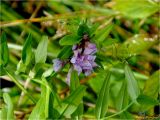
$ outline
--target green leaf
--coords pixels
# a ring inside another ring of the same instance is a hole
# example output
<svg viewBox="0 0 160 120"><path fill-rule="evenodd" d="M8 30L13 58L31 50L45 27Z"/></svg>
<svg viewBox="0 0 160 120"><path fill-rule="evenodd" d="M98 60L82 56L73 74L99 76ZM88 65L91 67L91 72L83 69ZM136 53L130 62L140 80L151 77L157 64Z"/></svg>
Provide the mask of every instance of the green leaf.
<svg viewBox="0 0 160 120"><path fill-rule="evenodd" d="M0 66L0 71L1 69L0 74L0 76L2 76L6 74L4 68L3 70L3 66Z"/></svg>
<svg viewBox="0 0 160 120"><path fill-rule="evenodd" d="M104 117L107 111L108 107L109 95L110 83L109 78L110 80L111 73L108 71L106 75L106 77L103 83L103 85L98 96L97 103L96 101L96 106L95 110L96 118L99 119Z"/></svg>
<svg viewBox="0 0 160 120"><path fill-rule="evenodd" d="M78 107L75 111L71 116L73 119L80 119L81 120L82 118L84 107L82 100Z"/></svg>
<svg viewBox="0 0 160 120"><path fill-rule="evenodd" d="M160 104L159 103L158 100L157 100L153 98L142 94L143 95L140 95L137 99L138 102L141 106L141 110L145 111L148 110L156 105Z"/></svg>
<svg viewBox="0 0 160 120"><path fill-rule="evenodd" d="M80 85L77 71L73 70L71 74L70 87L71 93L73 91Z"/></svg>
<svg viewBox="0 0 160 120"><path fill-rule="evenodd" d="M3 96L4 101L6 104L7 105L3 108L2 109L2 110L1 113L2 111L1 116L2 114L1 119L10 120L14 120L15 119L14 116L13 104L11 99L9 95L7 94L9 93L4 93Z"/></svg>
<svg viewBox="0 0 160 120"><path fill-rule="evenodd" d="M50 94L51 92L49 88L43 85L41 87L41 96L35 107L32 112L30 116L29 115L29 120L42 119L47 119L49 115L49 104ZM44 81L44 79L41 80Z"/></svg>
<svg viewBox="0 0 160 120"><path fill-rule="evenodd" d="M102 45L104 46L108 46L114 44L118 42L118 41L119 40L110 38L105 40L104 41Z"/></svg>
<svg viewBox="0 0 160 120"><path fill-rule="evenodd" d="M121 13L125 16L135 19L136 18L145 18L153 14L158 11L159 7L158 9L158 3L157 5L154 1L146 0L131 0L123 2L125 1L123 0L118 0L114 1L116 2L114 6L113 7L113 8Z"/></svg>
<svg viewBox="0 0 160 120"><path fill-rule="evenodd" d="M119 110L119 111L126 107L128 104L128 97L127 88L126 81L123 81L123 83L117 97L116 104L117 102L117 110Z"/></svg>
<svg viewBox="0 0 160 120"><path fill-rule="evenodd" d="M72 46L64 46L60 52L57 57L63 59L67 59L71 56L73 52L72 51Z"/></svg>
<svg viewBox="0 0 160 120"><path fill-rule="evenodd" d="M68 35L64 36L61 40L60 38L59 44L63 46L66 45L72 45L76 44L80 42L80 38L76 35L74 34L70 34L72 35Z"/></svg>
<svg viewBox="0 0 160 120"><path fill-rule="evenodd" d="M100 24L96 23L90 26L92 27L88 28L90 29L90 33L89 34L91 38L95 33L97 29L99 26L99 25Z"/></svg>
<svg viewBox="0 0 160 120"><path fill-rule="evenodd" d="M151 75L151 76L146 82L144 86L143 93L144 94L152 98L157 99L160 88L159 75L160 77L160 70L157 71Z"/></svg>
<svg viewBox="0 0 160 120"><path fill-rule="evenodd" d="M147 34L138 34L140 35L136 35L130 38L123 44L118 47L117 56L121 58L127 58L137 54L139 54L146 50L150 48L154 45L158 43L158 39L154 38L150 38Z"/></svg>
<svg viewBox="0 0 160 120"><path fill-rule="evenodd" d="M71 95L63 101L62 106L63 107L59 107L57 110L59 111L60 115L59 117L62 117L64 114L64 116L68 116L72 114L77 108L81 102L85 91L86 89L86 87L81 85L76 89L75 90L75 91L71 93Z"/></svg>
<svg viewBox="0 0 160 120"><path fill-rule="evenodd" d="M93 90L94 91L97 93L99 93L99 91L100 91L103 84L104 80L106 77L106 71L103 70L99 72L96 76L97 77L94 77L89 80L89 84Z"/></svg>
<svg viewBox="0 0 160 120"><path fill-rule="evenodd" d="M127 63L125 63L125 69L124 67L125 76L127 83L127 87L129 96L131 97L132 101L136 101L136 100L140 93L140 90L137 82L135 78L133 73Z"/></svg>
<svg viewBox="0 0 160 120"><path fill-rule="evenodd" d="M90 32L89 28L85 22L84 22L80 24L78 29L77 33L79 36L83 36L84 34L88 34L88 36Z"/></svg>
<svg viewBox="0 0 160 120"><path fill-rule="evenodd" d="M48 37L46 36L42 36L42 39L39 44L35 52L35 59L36 63L45 63L47 56L47 49L48 41Z"/></svg>
<svg viewBox="0 0 160 120"><path fill-rule="evenodd" d="M32 58L32 45L31 47L32 39L32 35L30 34L29 33L28 37L25 42L22 50L22 60L25 65L28 65L30 62Z"/></svg>
<svg viewBox="0 0 160 120"><path fill-rule="evenodd" d="M6 66L8 64L9 58L9 52L7 42L6 36L4 32L3 32L0 38L0 66Z"/></svg>
<svg viewBox="0 0 160 120"><path fill-rule="evenodd" d="M73 70L71 74L70 87L70 91L72 92L77 88L78 88L80 84L79 81L78 75L77 71ZM83 115L83 103L81 100L81 102L76 110L72 115L72 118L76 118L74 119L79 118L80 120L82 113Z"/></svg>
<svg viewBox="0 0 160 120"><path fill-rule="evenodd" d="M25 73L27 67L26 66L22 61L21 59L17 65L17 67L16 74L23 73Z"/></svg>
<svg viewBox="0 0 160 120"><path fill-rule="evenodd" d="M93 39L96 41L94 42L101 43L106 39L113 27L113 24L109 24L107 27L101 30L97 30L95 37Z"/></svg>

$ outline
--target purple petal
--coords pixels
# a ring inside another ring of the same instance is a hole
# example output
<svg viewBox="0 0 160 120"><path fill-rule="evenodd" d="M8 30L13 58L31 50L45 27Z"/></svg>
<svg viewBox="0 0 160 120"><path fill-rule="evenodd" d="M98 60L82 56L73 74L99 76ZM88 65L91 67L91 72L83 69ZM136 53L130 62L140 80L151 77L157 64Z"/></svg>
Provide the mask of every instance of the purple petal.
<svg viewBox="0 0 160 120"><path fill-rule="evenodd" d="M79 76L80 74L82 71L82 70L81 66L74 64L74 68L78 73Z"/></svg>
<svg viewBox="0 0 160 120"><path fill-rule="evenodd" d="M92 71L90 70L84 70L85 74L85 76L86 76L90 75Z"/></svg>
<svg viewBox="0 0 160 120"><path fill-rule="evenodd" d="M70 68L67 75L66 82L69 86L70 84L71 73L73 69L71 68Z"/></svg>
<svg viewBox="0 0 160 120"><path fill-rule="evenodd" d="M89 61L84 61L82 65L83 70L84 69L88 69L92 70L92 66Z"/></svg>
<svg viewBox="0 0 160 120"><path fill-rule="evenodd" d="M77 46L78 45L73 45L72 50L76 50Z"/></svg>
<svg viewBox="0 0 160 120"><path fill-rule="evenodd" d="M95 62L91 62L93 68L98 66Z"/></svg>
<svg viewBox="0 0 160 120"><path fill-rule="evenodd" d="M78 49L73 51L74 52L74 56L77 57L79 56L82 51L82 49Z"/></svg>
<svg viewBox="0 0 160 120"><path fill-rule="evenodd" d="M84 54L87 55L91 54L95 54L97 51L96 45L92 43L87 42L85 46Z"/></svg>
<svg viewBox="0 0 160 120"><path fill-rule="evenodd" d="M72 63L76 63L76 59L78 59L76 57L72 57L71 62Z"/></svg>
<svg viewBox="0 0 160 120"><path fill-rule="evenodd" d="M88 48L95 49L96 47L96 45L92 43L88 43Z"/></svg>
<svg viewBox="0 0 160 120"><path fill-rule="evenodd" d="M63 64L63 62L62 61L58 59L54 59L53 61L54 65L53 68L55 72L57 72L62 68Z"/></svg>
<svg viewBox="0 0 160 120"><path fill-rule="evenodd" d="M86 59L90 61L94 61L96 57L96 56L91 55L87 55L86 58Z"/></svg>
<svg viewBox="0 0 160 120"><path fill-rule="evenodd" d="M85 48L84 53L86 55L95 54L97 51L97 49L95 48Z"/></svg>

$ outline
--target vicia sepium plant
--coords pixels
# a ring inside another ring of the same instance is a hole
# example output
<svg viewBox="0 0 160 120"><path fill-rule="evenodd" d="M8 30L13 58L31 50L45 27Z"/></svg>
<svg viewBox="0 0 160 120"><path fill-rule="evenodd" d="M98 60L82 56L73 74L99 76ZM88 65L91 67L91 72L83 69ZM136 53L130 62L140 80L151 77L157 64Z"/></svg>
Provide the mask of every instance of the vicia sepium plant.
<svg viewBox="0 0 160 120"><path fill-rule="evenodd" d="M66 52L68 51L64 51L70 49L70 51L65 59L61 56L62 53L59 54L57 58L53 60L54 65L53 65L55 73L61 70L66 64L70 64L70 66L66 80L66 81L69 85L70 81L71 72L74 70L78 72L78 75L83 74L86 76L90 75L94 70L94 68L98 67L97 63L95 62L96 58L97 49L96 44L92 42L91 35L91 28L89 28L86 22L82 22L79 27L77 31L73 31L76 33L68 35L67 35L63 37L60 41L60 44L64 46L65 46L62 51Z"/></svg>
<svg viewBox="0 0 160 120"><path fill-rule="evenodd" d="M0 90L0 104L2 103L0 110L0 120L28 119L31 120L63 120L67 119L72 120L108 120L112 119L119 120L152 119L159 120L160 91L159 76L160 74L158 57L160 52L158 44L159 25L159 0L43 0L37 1L30 0L23 2L2 0L0 7L1 18L0 27L3 32L0 32L0 84L2 88ZM87 22L82 20L87 18Z"/></svg>

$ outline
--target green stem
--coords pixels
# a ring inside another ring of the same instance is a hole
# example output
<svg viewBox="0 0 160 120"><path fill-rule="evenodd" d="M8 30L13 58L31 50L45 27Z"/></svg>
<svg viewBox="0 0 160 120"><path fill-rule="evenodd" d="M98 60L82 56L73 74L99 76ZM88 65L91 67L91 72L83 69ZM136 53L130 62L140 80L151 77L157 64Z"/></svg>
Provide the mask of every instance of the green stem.
<svg viewBox="0 0 160 120"><path fill-rule="evenodd" d="M26 89L23 88L23 87L18 80L17 81L15 77L11 75L11 72L10 74L8 70L4 68L5 71L10 78L22 91L27 95L28 95L28 97L34 102L32 103L36 103L36 100L28 93Z"/></svg>
<svg viewBox="0 0 160 120"><path fill-rule="evenodd" d="M120 111L114 114L107 117L106 117L99 119L102 120L110 118L118 115L122 113L128 109L135 101L132 101L130 104Z"/></svg>

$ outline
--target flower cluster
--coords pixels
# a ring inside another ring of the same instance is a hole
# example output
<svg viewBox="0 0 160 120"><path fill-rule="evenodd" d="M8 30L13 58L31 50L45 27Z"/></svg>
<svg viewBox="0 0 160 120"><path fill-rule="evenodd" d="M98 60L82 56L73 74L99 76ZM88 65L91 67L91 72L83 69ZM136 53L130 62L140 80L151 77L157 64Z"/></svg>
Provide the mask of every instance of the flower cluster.
<svg viewBox="0 0 160 120"><path fill-rule="evenodd" d="M92 43L88 42L86 42L85 45L84 50L83 48L79 48L79 46L78 45L74 45L72 49L74 53L74 54L70 62L73 64L74 70L76 70L78 73L79 75L82 71L86 76L90 75L94 67L98 66L97 65L95 62L95 60L96 56L94 55L97 51L96 45Z"/></svg>
<svg viewBox="0 0 160 120"><path fill-rule="evenodd" d="M74 54L73 55L69 61L68 62L69 62L74 66L72 67L71 67L69 71L66 79L68 84L69 84L70 80L71 73L73 69L77 71L79 76L81 72L82 73L83 73L87 76L91 74L93 70L97 65L95 62L96 57L95 54L97 51L96 45L88 41L86 41L80 44L74 45L73 45L72 49ZM58 58L53 60L54 66L54 71L57 72L67 63L66 61L63 61Z"/></svg>

